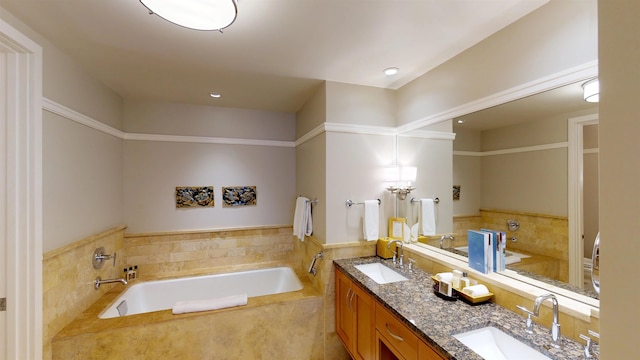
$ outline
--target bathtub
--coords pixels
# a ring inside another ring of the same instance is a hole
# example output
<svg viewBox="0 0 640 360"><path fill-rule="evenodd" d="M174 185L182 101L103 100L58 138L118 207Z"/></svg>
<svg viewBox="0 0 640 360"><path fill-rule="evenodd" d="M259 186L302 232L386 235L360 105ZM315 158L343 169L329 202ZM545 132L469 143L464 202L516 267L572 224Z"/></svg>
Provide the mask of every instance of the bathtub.
<svg viewBox="0 0 640 360"><path fill-rule="evenodd" d="M219 274L150 281L138 283L130 286L108 307L99 314L99 319L105 319L171 309L177 301L187 301L217 298L246 293L248 297L253 297L301 290L303 286L293 270L288 267L271 268Z"/></svg>

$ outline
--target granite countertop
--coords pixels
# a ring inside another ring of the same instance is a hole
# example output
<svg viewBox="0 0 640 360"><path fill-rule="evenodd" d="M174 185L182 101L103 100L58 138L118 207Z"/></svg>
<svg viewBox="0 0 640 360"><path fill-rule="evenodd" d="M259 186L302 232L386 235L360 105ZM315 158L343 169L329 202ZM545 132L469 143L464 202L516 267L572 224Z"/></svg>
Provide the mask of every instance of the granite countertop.
<svg viewBox="0 0 640 360"><path fill-rule="evenodd" d="M482 358L451 335L488 326L499 328L531 346L552 359L561 360L583 359L583 345L570 339L563 337L561 350L551 347L551 330L535 323L533 334L526 334L525 329L525 318L492 302L470 305L462 301L446 301L433 293L431 274L417 268L410 274L406 264L403 270L396 266L390 261L373 256L348 259L334 260L334 264L405 323L406 326L412 329L427 343L446 358L462 360L482 360ZM386 284L378 284L354 267L356 265L365 264L380 262L404 275L410 280ZM522 304L530 308L534 304Z"/></svg>

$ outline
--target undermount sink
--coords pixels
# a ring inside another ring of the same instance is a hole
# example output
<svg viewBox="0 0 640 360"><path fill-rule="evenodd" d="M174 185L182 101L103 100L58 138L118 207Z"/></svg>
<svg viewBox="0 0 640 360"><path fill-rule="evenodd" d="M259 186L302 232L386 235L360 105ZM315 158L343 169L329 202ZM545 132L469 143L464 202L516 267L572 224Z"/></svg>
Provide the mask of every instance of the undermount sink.
<svg viewBox="0 0 640 360"><path fill-rule="evenodd" d="M492 326L482 328L454 335L454 337L486 360L509 360L513 359L544 360L550 360L550 358L504 332L499 329Z"/></svg>
<svg viewBox="0 0 640 360"><path fill-rule="evenodd" d="M379 263L373 263L369 264L357 265L354 267L379 284L384 284L408 280L407 278L397 272L386 266Z"/></svg>

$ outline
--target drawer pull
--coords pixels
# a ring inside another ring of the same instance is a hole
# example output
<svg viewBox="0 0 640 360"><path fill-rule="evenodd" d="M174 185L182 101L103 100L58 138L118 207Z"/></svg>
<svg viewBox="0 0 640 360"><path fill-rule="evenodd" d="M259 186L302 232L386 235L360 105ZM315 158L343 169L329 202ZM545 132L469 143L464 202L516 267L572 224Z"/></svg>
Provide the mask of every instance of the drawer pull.
<svg viewBox="0 0 640 360"><path fill-rule="evenodd" d="M396 335L390 331L388 323L385 323L386 330L388 334L396 340L400 341L404 341L405 340L401 337L397 335Z"/></svg>

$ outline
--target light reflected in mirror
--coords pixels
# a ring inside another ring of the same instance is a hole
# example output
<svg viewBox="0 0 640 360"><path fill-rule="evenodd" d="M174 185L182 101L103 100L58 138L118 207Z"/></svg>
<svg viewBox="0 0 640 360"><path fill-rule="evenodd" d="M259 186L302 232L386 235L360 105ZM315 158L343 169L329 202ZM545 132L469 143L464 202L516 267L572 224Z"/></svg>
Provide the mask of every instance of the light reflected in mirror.
<svg viewBox="0 0 640 360"><path fill-rule="evenodd" d="M568 119L597 115L599 106L582 100L582 81L453 119L453 132L457 134L453 147L453 183L457 198L453 200L453 232L457 235L454 244L447 250L460 255L465 255L467 229L487 228L506 232L508 240L507 249L516 253L508 257L508 271L504 275L516 274L519 279L523 276L548 283L581 294L597 298L591 282L590 261L594 240L598 231L597 164L597 124L583 127L583 149L582 178L584 179L582 209L584 229L583 257L576 260L585 265L582 276L570 276L568 215L569 211L568 196ZM509 221L519 221L519 228L509 227ZM427 244L439 247L439 240L431 240Z"/></svg>

